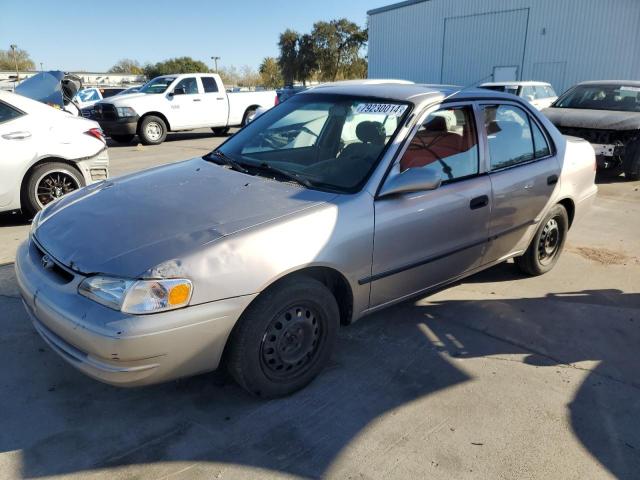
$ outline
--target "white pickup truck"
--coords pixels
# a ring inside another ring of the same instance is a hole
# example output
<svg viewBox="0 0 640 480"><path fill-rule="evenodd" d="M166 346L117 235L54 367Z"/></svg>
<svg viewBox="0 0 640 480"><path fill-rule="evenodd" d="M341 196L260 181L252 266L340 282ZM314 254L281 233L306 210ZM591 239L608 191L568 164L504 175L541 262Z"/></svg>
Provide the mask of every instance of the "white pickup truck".
<svg viewBox="0 0 640 480"><path fill-rule="evenodd" d="M227 93L219 75L207 73L192 73L160 76L148 82L136 93L116 96L98 103L94 107L92 119L98 121L105 134L117 142L128 143L137 134L144 145L160 144L165 140L167 132L209 127L218 135L225 134L231 126L244 126L257 108L269 108L275 105L277 96L275 91Z"/></svg>

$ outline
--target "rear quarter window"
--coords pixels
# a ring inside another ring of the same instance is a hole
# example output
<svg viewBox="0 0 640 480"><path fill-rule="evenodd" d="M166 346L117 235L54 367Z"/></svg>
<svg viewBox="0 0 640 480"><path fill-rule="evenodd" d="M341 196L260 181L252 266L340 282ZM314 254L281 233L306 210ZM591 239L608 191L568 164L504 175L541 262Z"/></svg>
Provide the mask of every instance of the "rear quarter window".
<svg viewBox="0 0 640 480"><path fill-rule="evenodd" d="M20 117L25 114L20 111L3 102L0 101L0 123L4 123Z"/></svg>

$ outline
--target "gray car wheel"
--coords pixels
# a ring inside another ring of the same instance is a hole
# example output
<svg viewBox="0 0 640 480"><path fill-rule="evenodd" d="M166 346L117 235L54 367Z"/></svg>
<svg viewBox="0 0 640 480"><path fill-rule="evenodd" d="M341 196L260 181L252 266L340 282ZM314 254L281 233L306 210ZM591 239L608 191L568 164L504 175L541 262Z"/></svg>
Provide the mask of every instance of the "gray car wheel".
<svg viewBox="0 0 640 480"><path fill-rule="evenodd" d="M226 357L227 369L241 387L254 395L266 398L288 395L304 387L315 378L328 362L336 340L339 323L339 309L334 296L320 281L302 276L297 276L285 280L264 292L248 307L232 333Z"/></svg>
<svg viewBox="0 0 640 480"><path fill-rule="evenodd" d="M558 204L551 209L542 221L528 248L524 254L520 257L515 258L516 265L524 272L533 276L541 275L551 270L557 262L564 246L569 225L568 215L566 210L563 206Z"/></svg>

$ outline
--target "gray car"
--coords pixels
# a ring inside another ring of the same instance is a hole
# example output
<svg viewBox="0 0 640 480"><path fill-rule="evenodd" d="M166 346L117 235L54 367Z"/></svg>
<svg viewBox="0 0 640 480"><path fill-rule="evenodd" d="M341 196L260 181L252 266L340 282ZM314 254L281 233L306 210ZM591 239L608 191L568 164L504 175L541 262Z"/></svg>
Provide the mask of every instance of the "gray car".
<svg viewBox="0 0 640 480"><path fill-rule="evenodd" d="M551 270L561 253L569 228L589 206L596 193L594 151L585 140L563 138L548 120L527 103L498 92L387 81L360 81L321 86L297 95L256 119L208 155L93 185L64 197L42 211L34 220L30 237L17 251L16 272L23 301L37 331L66 361L94 378L117 386L141 386L213 370L223 363L240 385L256 396L270 397L288 394L308 384L327 365L339 326L406 299L424 294L512 257L526 274L539 275Z"/></svg>

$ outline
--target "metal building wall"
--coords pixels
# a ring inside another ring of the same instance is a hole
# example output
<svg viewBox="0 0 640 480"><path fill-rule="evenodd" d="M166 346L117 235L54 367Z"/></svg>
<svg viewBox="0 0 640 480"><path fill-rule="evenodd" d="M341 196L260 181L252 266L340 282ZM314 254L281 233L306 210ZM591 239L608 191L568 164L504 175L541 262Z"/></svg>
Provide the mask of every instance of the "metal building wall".
<svg viewBox="0 0 640 480"><path fill-rule="evenodd" d="M550 81L559 92L580 81L598 79L640 79L640 0L431 0L421 1L409 0L401 4L371 11L369 17L369 78L400 78L421 82L467 84L485 78L489 82L493 67L505 62L511 65L516 58L520 79Z"/></svg>

